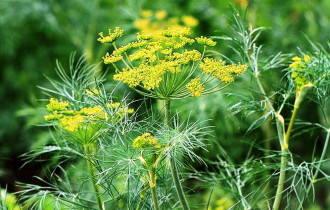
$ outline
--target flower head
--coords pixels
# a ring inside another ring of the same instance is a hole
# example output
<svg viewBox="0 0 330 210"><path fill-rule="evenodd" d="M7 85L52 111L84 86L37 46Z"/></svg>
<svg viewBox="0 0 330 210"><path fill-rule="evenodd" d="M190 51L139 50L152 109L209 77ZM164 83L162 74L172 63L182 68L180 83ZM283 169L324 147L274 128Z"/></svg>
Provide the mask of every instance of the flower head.
<svg viewBox="0 0 330 210"><path fill-rule="evenodd" d="M121 55L111 55L110 57L109 53L105 53L107 54L103 57L102 57L104 61L105 64L115 63L123 59L123 56Z"/></svg>
<svg viewBox="0 0 330 210"><path fill-rule="evenodd" d="M49 121L56 125L63 130L70 134L74 139L83 144L91 141L98 137L106 122L108 122L110 119L112 123L118 123L121 119L125 118L128 114L132 114L135 110L128 107L117 102L113 103L108 103L106 107L101 107L100 105L96 105L82 108L77 110L72 107L70 107L68 102L60 102L55 99L51 98L47 108L51 113L44 116L45 120ZM99 93L97 89L94 89L93 92L87 89L86 92L88 94L95 94Z"/></svg>
<svg viewBox="0 0 330 210"><path fill-rule="evenodd" d="M150 97L158 98L162 99L167 98L182 98L190 96L201 96L201 92L207 94L212 87L210 80L205 78L217 78L220 83L230 83L234 81L234 78L242 74L248 66L239 64L233 64L227 65L221 60L216 60L212 58L207 58L203 59L200 49L204 49L208 46L213 46L217 43L210 38L202 37L196 38L192 37L191 29L184 27L171 27L166 29L155 32L145 33L137 33L137 42L132 42L115 49L112 54L108 53L103 57L105 63L112 63L122 61L125 67L118 69L116 65L116 73L114 76L114 80L123 82L140 93ZM198 80L191 77L195 74L200 75ZM188 50L188 45L192 46Z"/></svg>
<svg viewBox="0 0 330 210"><path fill-rule="evenodd" d="M137 137L133 142L133 147L140 148L140 149L144 149L161 148L161 144L158 143L158 139L154 137L149 133L146 133L142 135Z"/></svg>
<svg viewBox="0 0 330 210"><path fill-rule="evenodd" d="M191 27L193 27L197 26L199 22L197 19L192 16L183 16L182 18L182 22L183 22L185 26L193 28Z"/></svg>
<svg viewBox="0 0 330 210"><path fill-rule="evenodd" d="M198 78L194 78L196 79L193 79L186 85L187 89L191 91L191 96L196 97L201 97L202 95L202 93L201 93L205 88L201 83L199 79Z"/></svg>
<svg viewBox="0 0 330 210"><path fill-rule="evenodd" d="M122 30L118 27L116 27L113 32L109 28L109 32L108 36L104 36L103 32L100 32L99 35L100 37L96 40L102 43L111 43L115 42L118 38L122 37L124 31Z"/></svg>
<svg viewBox="0 0 330 210"><path fill-rule="evenodd" d="M167 14L168 13L164 10L160 10L162 11L157 11L155 14L156 19L158 20L162 20L166 18Z"/></svg>
<svg viewBox="0 0 330 210"><path fill-rule="evenodd" d="M210 38L204 37L202 36L197 38L196 37L196 41L200 44L208 46L215 46L217 43Z"/></svg>
<svg viewBox="0 0 330 210"><path fill-rule="evenodd" d="M236 77L239 76L244 73L244 72L247 68L246 64L243 65L239 63L238 64L234 64L226 65L224 61L211 58L205 58L201 64L200 62L200 68L207 74L211 74L213 75L222 82L226 83L230 83L233 82Z"/></svg>
<svg viewBox="0 0 330 210"><path fill-rule="evenodd" d="M66 100L65 102L61 102L53 98L51 98L50 101L50 103L46 106L48 111L52 112L53 111L61 111L65 110L70 106L68 102Z"/></svg>
<svg viewBox="0 0 330 210"><path fill-rule="evenodd" d="M309 82L304 72L304 70L309 62L311 61L311 59L309 55L304 55L303 59L297 56L293 57L292 60L293 61L289 66L289 67L292 71L291 75L295 82L297 91L299 91L302 86L308 84Z"/></svg>

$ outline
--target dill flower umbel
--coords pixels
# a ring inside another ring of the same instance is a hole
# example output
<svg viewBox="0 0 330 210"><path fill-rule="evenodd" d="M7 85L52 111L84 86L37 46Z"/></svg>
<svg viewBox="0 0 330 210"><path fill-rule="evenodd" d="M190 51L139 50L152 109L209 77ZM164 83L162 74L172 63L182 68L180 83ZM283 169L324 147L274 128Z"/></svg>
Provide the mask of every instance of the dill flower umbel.
<svg viewBox="0 0 330 210"><path fill-rule="evenodd" d="M235 80L235 78L243 73L248 66L240 63L227 65L221 60L216 60L212 58L203 58L206 47L217 45L216 42L209 38L203 37L194 38L190 28L172 28L174 27L151 33L138 33L136 42L129 43L118 48L114 45L115 50L111 53L108 52L103 58L105 64L112 63L116 69L116 73L114 76L114 80L123 82L145 96L162 99L169 98L184 98L190 96L197 97L217 91ZM219 80L217 84L211 81L215 79ZM192 46L188 50L187 46Z"/></svg>
<svg viewBox="0 0 330 210"><path fill-rule="evenodd" d="M209 38L207 38L202 36L197 38L196 37L196 41L200 44L208 46L215 46L216 44L216 42Z"/></svg>
<svg viewBox="0 0 330 210"><path fill-rule="evenodd" d="M201 83L199 79L195 78L196 79L192 79L186 86L188 90L189 89L191 91L191 95L195 97L201 97L202 95L202 93L201 93L205 88Z"/></svg>
<svg viewBox="0 0 330 210"><path fill-rule="evenodd" d="M303 59L297 56L293 57L292 60L293 61L289 66L289 67L292 71L291 76L294 80L295 82L297 91L299 91L302 86L308 84L309 82L309 81L304 70L307 66L307 65L311 60L310 56L308 55L304 55Z"/></svg>
<svg viewBox="0 0 330 210"><path fill-rule="evenodd" d="M103 32L100 32L99 35L100 36L97 40L101 42L102 43L113 43L115 41L123 35L123 30L122 30L118 27L117 26L113 32L109 29L109 34L108 36L104 36Z"/></svg>
<svg viewBox="0 0 330 210"><path fill-rule="evenodd" d="M51 97L50 102L47 106L47 110L50 111L60 111L65 110L69 107L69 103L67 101L61 102L53 98L52 99Z"/></svg>
<svg viewBox="0 0 330 210"><path fill-rule="evenodd" d="M165 10L160 10L162 11L157 11L155 14L156 19L159 20L163 20L165 17L166 19L167 13Z"/></svg>
<svg viewBox="0 0 330 210"><path fill-rule="evenodd" d="M182 22L183 22L185 26L190 27L192 28L197 26L199 22L197 19L192 16L188 16L186 15L182 17Z"/></svg>
<svg viewBox="0 0 330 210"><path fill-rule="evenodd" d="M149 133L146 133L142 135L137 137L133 142L133 147L140 148L140 149L144 149L149 148L149 149L154 148L159 149L157 148L161 148L161 144L158 143L158 139L154 137Z"/></svg>
<svg viewBox="0 0 330 210"><path fill-rule="evenodd" d="M84 144L94 140L98 137L104 127L104 123L110 120L113 122L117 122L123 118L127 115L133 113L135 109L131 109L117 102L113 103L108 103L105 108L98 105L86 107L77 110L70 106L69 102L61 102L51 97L50 102L47 106L47 110L52 113L51 114L44 116L45 120L52 122L52 123L68 133L78 142ZM87 95L99 94L98 90L94 88L93 92L89 90L85 90Z"/></svg>
<svg viewBox="0 0 330 210"><path fill-rule="evenodd" d="M134 25L140 32L144 34L144 33L148 34L149 33L159 33L159 32L168 28L177 29L181 29L185 27L188 27L193 28L197 26L199 22L197 19L192 16L184 16L180 19L176 17L172 17L168 18L168 14L165 10L155 11L147 10L143 10L139 13L141 17L139 19L135 20Z"/></svg>

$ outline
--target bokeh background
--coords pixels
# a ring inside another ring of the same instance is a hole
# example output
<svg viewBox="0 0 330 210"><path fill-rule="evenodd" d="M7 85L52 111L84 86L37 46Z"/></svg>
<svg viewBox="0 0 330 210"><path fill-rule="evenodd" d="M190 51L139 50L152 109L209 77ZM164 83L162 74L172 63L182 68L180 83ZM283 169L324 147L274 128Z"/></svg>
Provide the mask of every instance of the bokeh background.
<svg viewBox="0 0 330 210"><path fill-rule="evenodd" d="M47 128L42 127L45 101L40 100L47 98L37 86L48 86L45 76L55 77L56 59L67 68L71 52L76 52L76 57L85 57L87 65L100 64L106 48L96 41L99 32L119 26L125 30L127 34L136 33L143 22L139 22L143 17L142 11L149 10L154 12L165 11L167 19L185 24L183 17L189 17L187 24L193 24L195 35L215 36L230 35L231 31L231 23L230 18L232 14L231 5L243 13L247 9L247 21L254 27L264 27L268 28L261 36L258 43L263 45L263 55L270 55L279 51L294 54L301 50L311 50L307 37L312 41L325 46L329 40L330 28L330 1L326 0L204 0L162 0L156 1L143 0L0 0L0 85L0 186L14 193L20 189L14 185L18 182L37 183L33 176L43 176L42 164L37 162L29 164L21 168L24 162L20 155L34 148L47 144L50 138ZM215 142L220 143L230 155L233 161L238 162L245 160L249 147L246 142L270 137L264 136L264 129L270 129L268 134L272 132L272 128L261 127L246 135L246 131L254 119L244 116L235 116L229 117L227 110L231 102L224 93L218 93L198 100L187 100L183 103L175 102L175 108L195 120L214 119L209 123L214 127L213 136ZM300 136L299 140L292 143L293 152L306 159L310 160L316 137L308 133ZM320 121L317 111L313 104L307 103L299 114L299 119L314 122ZM326 184L318 187L318 201L315 208L323 209L330 203ZM280 70L270 73L262 79L271 91L272 84L280 84L284 73ZM244 90L249 90L248 80L244 80L231 86L226 92L239 93ZM225 43L220 41L215 50L220 51L230 57L231 53ZM210 158L219 151L212 151L212 144L209 152L204 152L200 155ZM266 146L271 149L278 149L277 141L268 141ZM106 83L113 83L110 67ZM138 99L139 95L132 93L130 97ZM105 71L108 67L101 65L98 66ZM129 91L123 87L121 91ZM315 152L320 152L317 146ZM203 166L197 166L202 170Z"/></svg>

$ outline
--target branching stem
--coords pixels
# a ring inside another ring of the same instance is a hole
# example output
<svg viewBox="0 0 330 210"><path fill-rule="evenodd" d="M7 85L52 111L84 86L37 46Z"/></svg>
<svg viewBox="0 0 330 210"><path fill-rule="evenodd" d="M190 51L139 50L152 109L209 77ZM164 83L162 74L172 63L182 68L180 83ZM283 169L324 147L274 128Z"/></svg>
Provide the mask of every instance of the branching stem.
<svg viewBox="0 0 330 210"><path fill-rule="evenodd" d="M285 133L284 140L281 145L281 162L280 175L277 187L277 189L273 206L273 210L278 210L280 205L281 200L285 181L286 170L288 161L288 156L289 142L292 129L296 116L300 106L300 104L303 100L309 88L307 85L306 87L302 87L297 93L291 118L287 129Z"/></svg>

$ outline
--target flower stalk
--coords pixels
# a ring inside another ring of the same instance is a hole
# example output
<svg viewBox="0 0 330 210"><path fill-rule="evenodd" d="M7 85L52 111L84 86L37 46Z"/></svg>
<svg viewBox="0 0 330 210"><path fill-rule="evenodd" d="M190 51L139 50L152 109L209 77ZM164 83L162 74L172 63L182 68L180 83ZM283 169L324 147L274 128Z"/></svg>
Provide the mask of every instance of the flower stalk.
<svg viewBox="0 0 330 210"><path fill-rule="evenodd" d="M188 210L190 209L187 201L181 184L180 181L178 170L176 163L176 161L174 157L170 157L170 160L171 172L175 187L176 191L180 201L183 210ZM165 126L171 127L170 105L170 99L166 99L164 100L165 106Z"/></svg>
<svg viewBox="0 0 330 210"><path fill-rule="evenodd" d="M93 143L91 144L86 144L84 145L84 149L86 156L87 159L86 160L89 172L91 176L91 179L95 195L96 201L97 199L98 209L101 210L105 210L105 207L104 207L100 189L99 185L96 183L94 178L97 174L96 173L95 168L93 164L94 162L92 158L91 159L91 155L95 153L95 144Z"/></svg>
<svg viewBox="0 0 330 210"><path fill-rule="evenodd" d="M283 191L284 184L285 182L286 170L288 162L288 158L289 144L290 137L294 122L296 118L297 113L299 109L300 105L308 91L312 86L310 83L305 85L303 85L298 91L297 89L296 97L293 110L288 127L285 133L283 142L281 142L281 161L280 176L278 182L273 208L274 210L278 210L279 209Z"/></svg>

